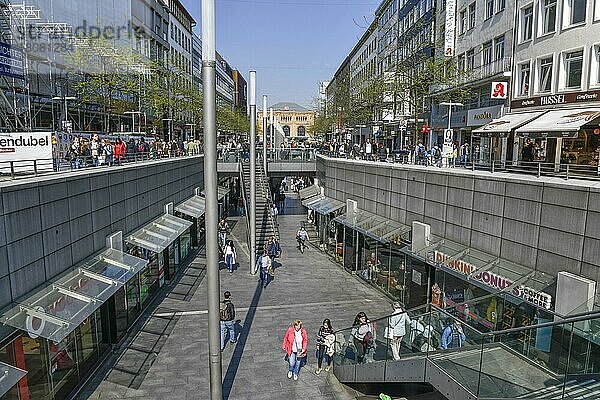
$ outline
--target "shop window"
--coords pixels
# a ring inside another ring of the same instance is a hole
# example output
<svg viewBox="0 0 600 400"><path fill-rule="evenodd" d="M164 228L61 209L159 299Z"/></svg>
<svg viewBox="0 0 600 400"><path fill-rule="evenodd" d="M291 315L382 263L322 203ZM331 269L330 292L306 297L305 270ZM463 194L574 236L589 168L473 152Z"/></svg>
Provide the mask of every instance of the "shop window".
<svg viewBox="0 0 600 400"><path fill-rule="evenodd" d="M556 28L556 24L557 0L542 0L541 7L541 33L542 35L550 33L555 32Z"/></svg>
<svg viewBox="0 0 600 400"><path fill-rule="evenodd" d="M475 27L476 17L476 4L474 1L473 3L469 5L469 29L473 29Z"/></svg>
<svg viewBox="0 0 600 400"><path fill-rule="evenodd" d="M533 5L529 5L528 7L521 9L520 13L521 17L520 21L521 21L520 27L521 35L521 41L527 41L532 39L533 25Z"/></svg>
<svg viewBox="0 0 600 400"><path fill-rule="evenodd" d="M529 62L519 65L519 83L518 96L529 96L529 91L531 71L531 66Z"/></svg>
<svg viewBox="0 0 600 400"><path fill-rule="evenodd" d="M491 18L494 14L494 0L486 0L486 19L487 19Z"/></svg>
<svg viewBox="0 0 600 400"><path fill-rule="evenodd" d="M539 60L539 92L549 92L552 90L553 68L553 57L548 57Z"/></svg>
<svg viewBox="0 0 600 400"><path fill-rule="evenodd" d="M570 52L565 54L564 57L565 83L565 88L569 89L576 88L581 88L582 79L583 61L583 49L578 51Z"/></svg>

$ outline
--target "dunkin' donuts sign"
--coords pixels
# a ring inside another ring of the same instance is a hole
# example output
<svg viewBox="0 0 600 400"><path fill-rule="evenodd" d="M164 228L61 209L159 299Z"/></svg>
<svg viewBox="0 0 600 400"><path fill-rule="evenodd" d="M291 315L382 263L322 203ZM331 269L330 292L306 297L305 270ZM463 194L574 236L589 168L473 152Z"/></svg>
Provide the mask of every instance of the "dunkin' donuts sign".
<svg viewBox="0 0 600 400"><path fill-rule="evenodd" d="M477 272L477 267L474 265L458 259L447 262L448 267L464 275L469 275L473 274L473 278L491 287L501 291L511 286L515 283L507 278L489 271ZM552 297L548 294L538 291L523 285L519 285L512 288L509 293L514 296L521 299L543 308L550 309L552 302ZM441 264L452 258L444 253L438 251L434 251L434 258L435 262Z"/></svg>

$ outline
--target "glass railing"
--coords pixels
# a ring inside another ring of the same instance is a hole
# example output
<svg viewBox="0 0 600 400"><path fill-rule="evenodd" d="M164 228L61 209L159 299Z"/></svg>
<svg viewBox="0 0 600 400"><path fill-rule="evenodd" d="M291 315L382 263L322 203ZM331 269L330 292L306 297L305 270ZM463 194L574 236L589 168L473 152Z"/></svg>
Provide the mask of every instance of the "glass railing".
<svg viewBox="0 0 600 400"><path fill-rule="evenodd" d="M562 320L551 312L542 312L532 325L508 329L499 329L483 331L472 325L475 320L453 315L454 310L443 310L432 305L406 311L409 318L401 329L395 328L395 338L385 333L400 319L396 314L373 320L361 328L356 326L337 331L334 358L335 365L353 365L419 358L427 360L423 368L437 367L477 398L491 400L524 398L583 399L600 398L600 312ZM368 330L367 341L362 335Z"/></svg>

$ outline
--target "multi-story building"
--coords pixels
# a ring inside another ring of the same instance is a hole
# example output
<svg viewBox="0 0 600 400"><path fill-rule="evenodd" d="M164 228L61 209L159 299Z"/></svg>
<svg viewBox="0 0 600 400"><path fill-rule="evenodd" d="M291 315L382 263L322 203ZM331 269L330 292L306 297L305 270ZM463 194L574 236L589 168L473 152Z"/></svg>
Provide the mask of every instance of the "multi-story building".
<svg viewBox="0 0 600 400"><path fill-rule="evenodd" d="M177 85L187 85L191 86L193 70L192 64L193 42L193 34L192 29L196 23L194 19L189 13L179 0L167 0L169 11L169 27L170 61L169 68L176 72L178 79Z"/></svg>
<svg viewBox="0 0 600 400"><path fill-rule="evenodd" d="M514 53L513 86L510 92L510 114L506 116L505 136L514 135L513 147L514 159L552 163L558 168L559 164L590 164L597 168L600 152L600 25L600 3L582 0L545 0L525 1L518 0L516 4L516 41ZM533 144L534 150L532 155L528 147L528 138Z"/></svg>
<svg viewBox="0 0 600 400"><path fill-rule="evenodd" d="M132 29L138 34L134 37L136 50L151 60L161 65L166 65L170 47L169 40L169 10L164 0L132 0L131 5L131 19Z"/></svg>
<svg viewBox="0 0 600 400"><path fill-rule="evenodd" d="M235 84L233 78L233 70L225 59L217 52L216 55L216 78L217 100L217 105L232 109L235 103L234 99L235 89Z"/></svg>
<svg viewBox="0 0 600 400"><path fill-rule="evenodd" d="M309 129L314 123L315 112L295 103L289 102L280 102L271 106L274 116L276 129L280 124L285 140L305 140L313 137ZM262 132L262 120L263 110L257 110L257 131ZM269 121L270 116L268 113L267 120Z"/></svg>
<svg viewBox="0 0 600 400"><path fill-rule="evenodd" d="M193 83L194 87L201 91L202 91L202 42L200 37L196 34L193 35L192 56L192 75Z"/></svg>
<svg viewBox="0 0 600 400"><path fill-rule="evenodd" d="M466 98L463 102L464 106L453 106L451 127L454 131L453 141L459 145L471 142L471 131L498 117L505 111L504 107L505 99L492 99L491 82L508 80L511 68L511 50L513 46L513 34L515 3L504 0L457 0L455 8L452 13L456 15L454 58L457 64L456 76ZM480 138L477 134L473 137L474 158L485 162L507 158L506 141L486 137ZM433 129L430 144L443 141L443 132L448 126L448 105L440 106L434 97L432 106L431 125ZM442 9L443 3L438 3L438 25L443 27L448 10ZM441 29L436 32L438 36L438 43L443 43L447 33Z"/></svg>
<svg viewBox="0 0 600 400"><path fill-rule="evenodd" d="M234 107L243 113L247 113L247 83L243 76L239 70L235 69L232 74L232 76L234 83Z"/></svg>
<svg viewBox="0 0 600 400"><path fill-rule="evenodd" d="M333 139L338 142L352 139L352 130L348 117L350 109L350 56L347 56L335 73L327 87L326 92L328 116L335 116L337 121L332 135L328 139Z"/></svg>

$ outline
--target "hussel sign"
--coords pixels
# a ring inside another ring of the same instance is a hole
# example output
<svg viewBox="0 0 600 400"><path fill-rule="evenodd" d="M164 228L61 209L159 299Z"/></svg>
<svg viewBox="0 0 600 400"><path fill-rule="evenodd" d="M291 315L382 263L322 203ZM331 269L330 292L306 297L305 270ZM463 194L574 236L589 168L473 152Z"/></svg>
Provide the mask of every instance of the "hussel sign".
<svg viewBox="0 0 600 400"><path fill-rule="evenodd" d="M489 271L477 272L477 266L458 259L448 262L448 267L462 274L467 275L473 274L472 277L488 286L501 291L513 285L513 281L507 278ZM508 293L516 297L528 302L547 309L551 309L552 298L549 294L535 290L523 285L519 285L512 288ZM451 258L446 254L435 250L434 255L434 261L437 263L444 263Z"/></svg>
<svg viewBox="0 0 600 400"><path fill-rule="evenodd" d="M52 134L49 132L14 132L12 133L0 133L0 169L3 173L10 172L10 163L12 160L14 170L18 172L33 171L34 167L33 160L37 161L37 166L38 170L45 170L52 169Z"/></svg>

